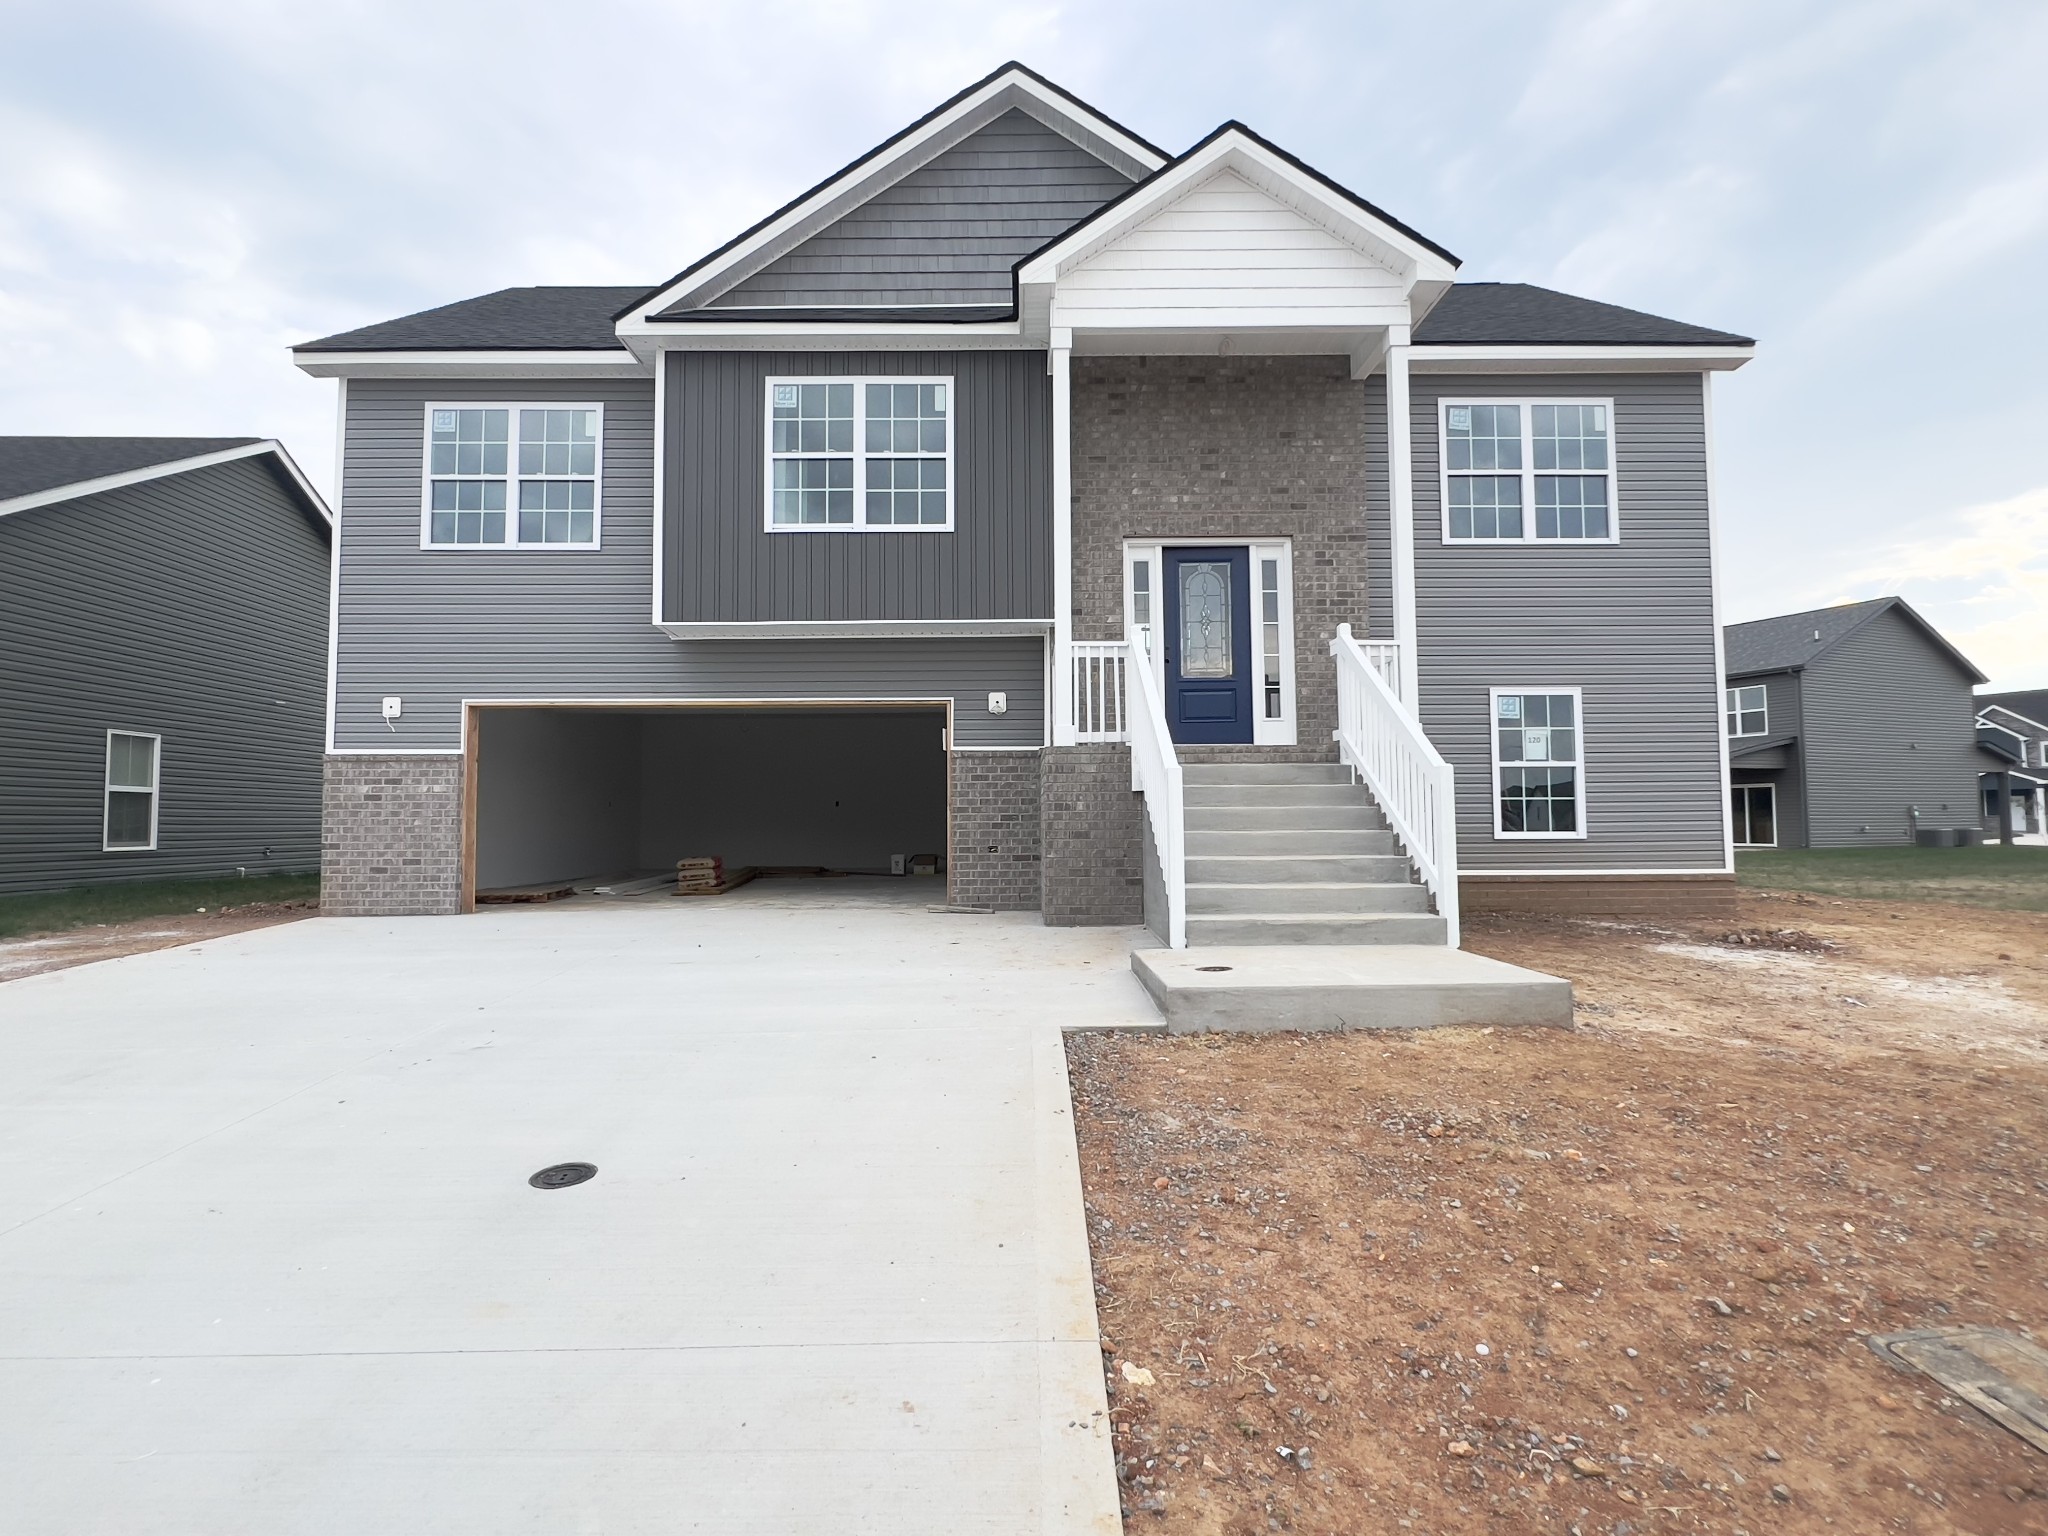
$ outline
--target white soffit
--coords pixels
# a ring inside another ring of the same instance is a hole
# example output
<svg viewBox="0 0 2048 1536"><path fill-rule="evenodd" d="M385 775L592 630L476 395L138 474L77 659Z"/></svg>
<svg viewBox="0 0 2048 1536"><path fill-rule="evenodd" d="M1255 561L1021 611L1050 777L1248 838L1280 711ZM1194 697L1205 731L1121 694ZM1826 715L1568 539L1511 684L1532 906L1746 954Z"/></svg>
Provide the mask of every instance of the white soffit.
<svg viewBox="0 0 2048 1536"><path fill-rule="evenodd" d="M599 351L555 350L447 350L354 352L294 351L292 360L301 371L313 377L352 378L646 378L652 373L649 363L622 348Z"/></svg>
<svg viewBox="0 0 2048 1536"><path fill-rule="evenodd" d="M633 307L617 323L621 339L671 334L680 327L652 322L649 317L678 304L702 305L775 261L835 221L1012 109L1021 110L1137 181L1167 162L1156 150L1016 66L1008 66L942 108L905 135L851 165L722 251L698 263Z"/></svg>

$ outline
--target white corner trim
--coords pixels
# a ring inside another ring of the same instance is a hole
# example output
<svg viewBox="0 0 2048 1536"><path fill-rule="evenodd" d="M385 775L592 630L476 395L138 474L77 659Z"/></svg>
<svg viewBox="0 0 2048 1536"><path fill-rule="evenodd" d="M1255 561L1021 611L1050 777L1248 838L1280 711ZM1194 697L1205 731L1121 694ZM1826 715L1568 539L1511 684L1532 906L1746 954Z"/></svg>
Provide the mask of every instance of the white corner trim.
<svg viewBox="0 0 2048 1536"><path fill-rule="evenodd" d="M336 705L337 701L342 525L340 514L345 504L345 471L348 399L348 383L345 378L338 381L333 479L334 496L331 528L327 651L325 747L330 754L336 749Z"/></svg>
<svg viewBox="0 0 2048 1536"><path fill-rule="evenodd" d="M665 593L666 496L665 480L666 398L666 358L658 347L653 356L654 380L653 433L650 622L658 627L663 621Z"/></svg>
<svg viewBox="0 0 2048 1536"><path fill-rule="evenodd" d="M510 378L543 377L553 379L638 378L648 376L649 364L626 348L611 348L600 350L447 350L360 352L293 351L293 363L310 377L359 378Z"/></svg>
<svg viewBox="0 0 2048 1536"><path fill-rule="evenodd" d="M266 454L274 454L289 477L331 529L335 518L325 498L314 488L278 440L266 439L250 444L63 485L1 501L0 516L16 513Z"/></svg>
<svg viewBox="0 0 2048 1536"><path fill-rule="evenodd" d="M1724 627L1722 623L1722 577L1714 463L1713 373L1703 370L1700 376L1702 394L1706 506L1710 570L1710 610L1713 639L1717 711L1720 776L1720 813L1723 830L1724 858L1732 870L1735 848L1732 802L1731 747L1725 721L1727 682ZM1769 723L1768 691L1766 686L1766 731ZM1773 825L1775 830L1777 807L1773 798Z"/></svg>
<svg viewBox="0 0 2048 1536"><path fill-rule="evenodd" d="M1436 345L1418 344L1410 349L1411 366L1418 372L1442 373L1565 372L1667 372L1726 371L1741 367L1755 356L1755 347L1705 346Z"/></svg>

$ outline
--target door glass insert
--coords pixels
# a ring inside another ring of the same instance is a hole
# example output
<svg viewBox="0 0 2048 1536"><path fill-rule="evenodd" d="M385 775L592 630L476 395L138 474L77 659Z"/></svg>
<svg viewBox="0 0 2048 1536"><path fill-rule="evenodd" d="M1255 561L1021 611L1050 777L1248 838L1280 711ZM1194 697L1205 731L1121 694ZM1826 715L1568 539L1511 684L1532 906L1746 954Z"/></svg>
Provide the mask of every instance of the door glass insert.
<svg viewBox="0 0 2048 1536"><path fill-rule="evenodd" d="M1180 674L1185 678L1223 679L1233 676L1231 567L1227 561L1187 561L1180 566L1182 636L1181 641Z"/></svg>

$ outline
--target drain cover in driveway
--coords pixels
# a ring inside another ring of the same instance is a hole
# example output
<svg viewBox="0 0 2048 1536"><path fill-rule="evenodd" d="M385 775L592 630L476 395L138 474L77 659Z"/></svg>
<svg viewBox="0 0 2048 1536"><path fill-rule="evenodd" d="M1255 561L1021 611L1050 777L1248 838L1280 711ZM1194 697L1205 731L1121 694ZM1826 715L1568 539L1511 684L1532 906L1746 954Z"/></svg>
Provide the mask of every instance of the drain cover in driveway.
<svg viewBox="0 0 2048 1536"><path fill-rule="evenodd" d="M578 1162L553 1165L536 1172L529 1180L530 1186L541 1189L554 1189L568 1187L590 1180L598 1171L594 1164Z"/></svg>
<svg viewBox="0 0 2048 1536"><path fill-rule="evenodd" d="M1882 1357L1924 1373L2038 1449L2048 1451L2048 1351L2006 1330L1971 1325L1912 1331L1869 1338L1869 1346Z"/></svg>

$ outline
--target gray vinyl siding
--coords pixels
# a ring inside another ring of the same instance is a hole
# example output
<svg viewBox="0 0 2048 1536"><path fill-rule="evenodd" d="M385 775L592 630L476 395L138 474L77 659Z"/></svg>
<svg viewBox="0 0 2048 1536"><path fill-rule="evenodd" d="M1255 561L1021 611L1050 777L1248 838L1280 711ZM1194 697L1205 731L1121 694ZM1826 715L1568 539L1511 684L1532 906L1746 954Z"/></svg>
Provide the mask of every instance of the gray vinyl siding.
<svg viewBox="0 0 2048 1536"><path fill-rule="evenodd" d="M651 620L653 381L583 379L551 384L507 380L353 381L348 386L336 696L336 747L356 751L451 751L460 747L462 699L591 699L954 698L956 739L961 746L1037 746L1042 742L1044 651L1040 638L676 642L655 628ZM594 551L420 549L424 409L430 401L600 401L604 406L602 548ZM403 716L391 730L378 715L386 695L403 699ZM993 717L985 708L988 691L1008 693L1008 713Z"/></svg>
<svg viewBox="0 0 2048 1536"><path fill-rule="evenodd" d="M1051 386L1043 351L978 352L798 353L677 352L668 354L667 617L688 621L1014 619L1051 621ZM768 531L765 526L766 380L770 377L862 374L953 378L955 528L949 531Z"/></svg>
<svg viewBox="0 0 2048 1536"><path fill-rule="evenodd" d="M1777 847L1808 847L1804 782L1803 734L1801 720L1801 673L1788 671L1754 677L1730 679L1728 686L1763 685L1767 691L1767 737L1774 738L1791 735L1801 738L1781 750L1785 766L1768 769L1744 766L1742 758L1731 758L1730 783L1770 783L1776 787Z"/></svg>
<svg viewBox="0 0 2048 1536"><path fill-rule="evenodd" d="M1976 777L1983 766L1975 743L1972 681L1896 609L1880 614L1808 666L1803 678L1810 827L1813 847L1900 845L1910 840L1908 806L1917 806L1921 827L1976 827L1982 814Z"/></svg>
<svg viewBox="0 0 2048 1536"><path fill-rule="evenodd" d="M1528 870L1718 870L1724 868L1726 808L1720 756L1722 686L1716 660L1702 384L1699 374L1474 377L1417 373L1411 382L1421 712L1426 731L1457 772L1461 866L1474 872ZM1611 397L1618 490L1619 544L1445 545L1440 520L1438 401L1453 398ZM1581 687L1586 828L1583 839L1502 839L1495 835L1488 689Z"/></svg>
<svg viewBox="0 0 2048 1536"><path fill-rule="evenodd" d="M1032 117L1013 108L719 297L717 306L780 305L1009 304L1012 300L1011 271L1015 263L1128 189L1129 179Z"/></svg>
<svg viewBox="0 0 2048 1536"><path fill-rule="evenodd" d="M323 529L261 461L240 460L0 518L0 893L105 882L318 868L329 554ZM111 729L161 735L157 850L103 853L106 732Z"/></svg>

